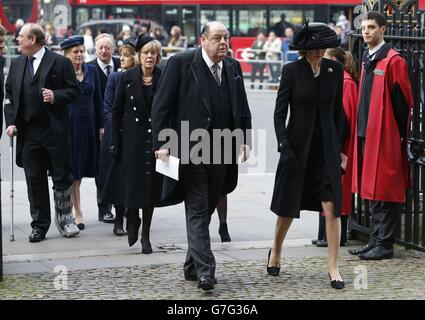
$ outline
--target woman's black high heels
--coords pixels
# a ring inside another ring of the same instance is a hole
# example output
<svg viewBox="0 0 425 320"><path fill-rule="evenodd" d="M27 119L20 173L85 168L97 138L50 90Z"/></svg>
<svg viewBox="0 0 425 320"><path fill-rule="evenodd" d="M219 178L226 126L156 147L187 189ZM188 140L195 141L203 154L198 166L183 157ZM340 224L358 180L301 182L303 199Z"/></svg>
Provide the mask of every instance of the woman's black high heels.
<svg viewBox="0 0 425 320"><path fill-rule="evenodd" d="M280 267L275 266L269 267L269 262L271 254L271 249L270 249L268 254L267 269L267 273L270 275L275 276L279 276L280 271Z"/></svg>
<svg viewBox="0 0 425 320"><path fill-rule="evenodd" d="M336 280L332 280L330 274L328 273L330 281L331 287L335 289L342 289L346 286L345 285L344 281Z"/></svg>

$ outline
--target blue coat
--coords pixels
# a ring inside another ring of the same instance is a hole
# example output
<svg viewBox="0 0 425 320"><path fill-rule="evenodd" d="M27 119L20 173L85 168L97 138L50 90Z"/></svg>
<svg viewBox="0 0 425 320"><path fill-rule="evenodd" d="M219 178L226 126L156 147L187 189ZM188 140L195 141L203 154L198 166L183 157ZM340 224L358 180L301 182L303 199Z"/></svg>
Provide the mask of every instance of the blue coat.
<svg viewBox="0 0 425 320"><path fill-rule="evenodd" d="M97 153L99 141L99 129L103 128L102 107L102 100L99 75L95 67L84 63L83 68L84 77L82 81L78 81L79 89L79 94L78 99L68 105L71 119L72 171L73 169L74 180L79 180L84 177L95 177L97 172Z"/></svg>
<svg viewBox="0 0 425 320"><path fill-rule="evenodd" d="M115 91L121 78L124 73L122 72L114 72L109 75L105 90L103 104L103 110L104 132L104 137L101 148L100 155L99 167L98 180L99 185L103 186L105 182L106 178L112 159L111 154L109 150L111 135L111 120L112 108L115 96Z"/></svg>

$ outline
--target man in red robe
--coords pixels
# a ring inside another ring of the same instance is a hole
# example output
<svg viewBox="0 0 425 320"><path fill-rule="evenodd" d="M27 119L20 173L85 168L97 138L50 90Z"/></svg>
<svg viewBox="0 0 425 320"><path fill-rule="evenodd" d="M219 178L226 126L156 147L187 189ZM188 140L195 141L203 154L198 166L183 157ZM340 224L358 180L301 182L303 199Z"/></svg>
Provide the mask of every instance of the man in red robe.
<svg viewBox="0 0 425 320"><path fill-rule="evenodd" d="M348 250L352 254L357 255L364 260L378 260L393 257L393 245L400 217L402 204L405 200L405 192L409 184L409 176L406 141L412 103L412 96L407 65L404 59L384 41L384 35L386 28L386 19L382 14L370 11L362 22L362 36L369 49L365 52L360 85L360 94L353 163L353 192L358 193L363 199L370 200L370 206L373 224L369 242L366 246L358 250Z"/></svg>

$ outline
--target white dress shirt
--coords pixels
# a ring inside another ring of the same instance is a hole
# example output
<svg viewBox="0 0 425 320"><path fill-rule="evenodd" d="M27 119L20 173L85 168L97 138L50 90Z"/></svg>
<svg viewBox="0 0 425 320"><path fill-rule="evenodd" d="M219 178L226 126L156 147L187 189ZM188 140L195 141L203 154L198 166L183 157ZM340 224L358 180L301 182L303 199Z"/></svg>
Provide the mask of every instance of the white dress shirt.
<svg viewBox="0 0 425 320"><path fill-rule="evenodd" d="M106 67L109 65L110 67L111 65L110 73L114 72L114 63L112 58L109 64L107 64L103 63L99 58L97 58L97 62L99 66L102 70L106 76L108 76Z"/></svg>
<svg viewBox="0 0 425 320"><path fill-rule="evenodd" d="M32 56L36 59L34 59L33 64L34 75L35 75L39 67L46 50L44 46L37 52Z"/></svg>
<svg viewBox="0 0 425 320"><path fill-rule="evenodd" d="M213 65L215 65L215 64L209 57L203 47L202 49L202 56L209 69L213 75L214 77L214 73L212 69ZM218 64L217 74L221 82L222 78L223 63L221 60Z"/></svg>
<svg viewBox="0 0 425 320"><path fill-rule="evenodd" d="M384 40L380 43L374 48L370 50L369 49L369 54L370 60L373 60L376 53L380 49L385 45L385 41Z"/></svg>

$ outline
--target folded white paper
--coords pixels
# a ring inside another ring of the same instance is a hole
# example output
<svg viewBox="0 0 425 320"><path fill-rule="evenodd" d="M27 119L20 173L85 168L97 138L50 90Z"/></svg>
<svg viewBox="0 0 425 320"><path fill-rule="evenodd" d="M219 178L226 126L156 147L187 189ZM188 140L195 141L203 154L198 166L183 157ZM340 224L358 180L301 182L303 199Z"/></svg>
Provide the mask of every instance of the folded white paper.
<svg viewBox="0 0 425 320"><path fill-rule="evenodd" d="M179 181L179 165L180 159L176 157L170 155L168 159L168 161L163 161L159 159L156 160L156 171L175 180Z"/></svg>

